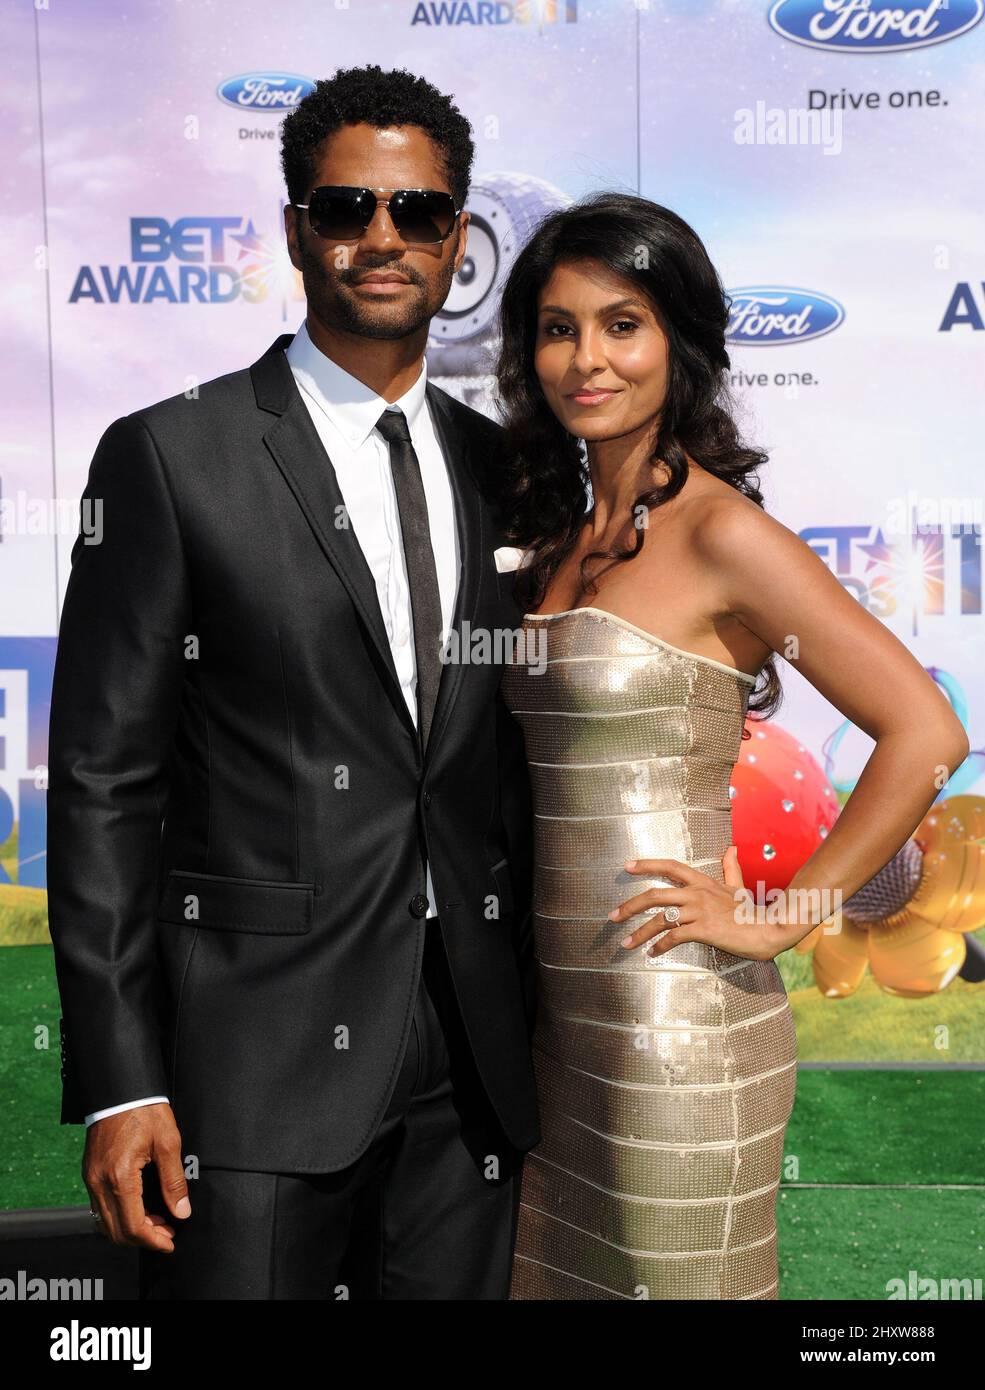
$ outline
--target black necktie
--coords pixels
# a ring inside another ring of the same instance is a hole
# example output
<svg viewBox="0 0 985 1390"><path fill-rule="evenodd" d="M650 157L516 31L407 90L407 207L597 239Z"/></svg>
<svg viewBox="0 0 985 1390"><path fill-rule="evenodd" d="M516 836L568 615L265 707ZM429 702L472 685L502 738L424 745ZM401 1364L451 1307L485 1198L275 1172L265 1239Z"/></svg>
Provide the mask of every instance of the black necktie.
<svg viewBox="0 0 985 1390"><path fill-rule="evenodd" d="M418 729L422 750L426 748L441 672L440 652L442 621L439 587L432 548L427 506L418 457L411 441L408 423L402 411L385 410L375 426L388 444L393 479L399 512L405 560L410 590L417 672Z"/></svg>

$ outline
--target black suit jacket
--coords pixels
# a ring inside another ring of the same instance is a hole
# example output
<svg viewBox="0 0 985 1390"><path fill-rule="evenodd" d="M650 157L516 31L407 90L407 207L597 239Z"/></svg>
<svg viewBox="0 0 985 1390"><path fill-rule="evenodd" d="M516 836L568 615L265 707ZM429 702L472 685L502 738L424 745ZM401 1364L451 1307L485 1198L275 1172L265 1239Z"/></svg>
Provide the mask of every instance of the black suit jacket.
<svg viewBox="0 0 985 1390"><path fill-rule="evenodd" d="M98 444L83 497L103 504L101 544L76 541L59 634L50 719L48 878L49 915L63 1015L63 1123L82 1122L85 1113L156 1093L170 1096L186 1152L209 1164L255 1170L330 1171L352 1163L368 1146L387 1104L412 1022L425 931L421 843L426 845L450 970L479 1072L509 1140L523 1151L540 1140L530 1048L535 1000L530 935L531 812L521 733L498 694L502 660L445 665L425 756L398 683L371 572L345 515L336 476L285 359L286 335L249 368L202 385L197 400L178 396L113 422ZM506 631L520 622L509 575L497 575L493 551L502 542L492 498L504 437L499 426L429 383L427 397L451 476L463 547L454 627Z"/></svg>

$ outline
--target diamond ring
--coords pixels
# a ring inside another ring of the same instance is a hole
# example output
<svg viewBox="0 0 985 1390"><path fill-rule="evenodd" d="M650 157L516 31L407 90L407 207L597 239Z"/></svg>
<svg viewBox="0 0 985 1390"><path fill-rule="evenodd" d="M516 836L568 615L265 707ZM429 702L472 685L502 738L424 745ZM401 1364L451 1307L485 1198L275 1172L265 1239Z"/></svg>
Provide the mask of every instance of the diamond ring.
<svg viewBox="0 0 985 1390"><path fill-rule="evenodd" d="M665 921L672 923L677 923L680 919L680 909L676 906L670 906L665 909Z"/></svg>

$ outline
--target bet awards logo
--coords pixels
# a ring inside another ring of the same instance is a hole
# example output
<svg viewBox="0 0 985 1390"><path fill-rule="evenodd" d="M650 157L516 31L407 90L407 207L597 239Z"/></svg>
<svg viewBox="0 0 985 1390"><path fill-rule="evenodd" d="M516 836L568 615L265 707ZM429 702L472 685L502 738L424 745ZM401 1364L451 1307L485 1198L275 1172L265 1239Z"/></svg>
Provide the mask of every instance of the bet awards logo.
<svg viewBox="0 0 985 1390"><path fill-rule="evenodd" d="M80 266L68 302L149 304L158 300L174 304L243 302L256 304L266 299L277 274L277 249L255 231L251 218L189 215L172 222L160 217L135 217L130 219L130 263L119 265Z"/></svg>
<svg viewBox="0 0 985 1390"><path fill-rule="evenodd" d="M573 23L577 22L577 0L507 0L497 0L493 3L475 5L465 0L430 0L430 3L416 3L410 22L411 26L424 25L430 27L467 25L473 27L480 25L499 27L508 25L531 26L542 32L545 26L560 22Z"/></svg>

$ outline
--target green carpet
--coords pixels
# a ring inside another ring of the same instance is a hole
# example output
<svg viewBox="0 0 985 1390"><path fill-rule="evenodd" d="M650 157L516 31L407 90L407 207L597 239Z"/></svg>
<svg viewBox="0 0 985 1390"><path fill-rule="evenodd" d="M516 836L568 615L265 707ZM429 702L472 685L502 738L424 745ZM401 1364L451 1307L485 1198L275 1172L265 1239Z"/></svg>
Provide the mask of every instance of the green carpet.
<svg viewBox="0 0 985 1390"><path fill-rule="evenodd" d="M976 1297L981 1300L985 1283L985 1259L982 1252L985 1233L985 1191L912 1190L798 1190L782 1187L777 1208L781 1300L824 1300L885 1301L896 1286L889 1281L899 1280L907 1287L912 1270L919 1279L980 1281Z"/></svg>
<svg viewBox="0 0 985 1390"><path fill-rule="evenodd" d="M886 1300L888 1280L907 1279L912 1269L923 1279L985 1278L985 1125L985 1071L800 1070L795 1108L787 1131L778 1220L782 1299ZM87 1204L80 1173L84 1128L60 1125L59 1009L50 945L0 947L0 1209ZM973 988L957 981L962 989L930 1001L880 1000L913 1011L909 1037L920 1040L947 1015L961 1054L971 1050ZM867 1020L873 1007L863 998L830 1003L805 987L793 997L802 1061L811 1041L819 1006L841 1018ZM950 1055L930 1048L929 1060L948 1060ZM840 1036L828 1023L829 1045ZM974 1190L948 1190L948 1185L971 1185Z"/></svg>

